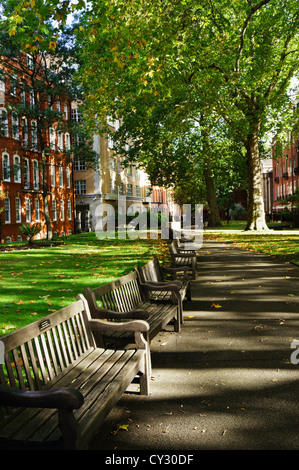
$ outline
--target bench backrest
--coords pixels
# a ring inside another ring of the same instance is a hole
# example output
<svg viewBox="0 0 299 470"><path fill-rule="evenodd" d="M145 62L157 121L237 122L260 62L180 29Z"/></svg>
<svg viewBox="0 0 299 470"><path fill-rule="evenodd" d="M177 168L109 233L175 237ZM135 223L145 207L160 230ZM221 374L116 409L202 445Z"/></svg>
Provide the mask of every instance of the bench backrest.
<svg viewBox="0 0 299 470"><path fill-rule="evenodd" d="M21 389L32 390L41 390L51 381L95 347L93 338L88 321L90 317L87 302L83 298L68 306L1 338L4 348L5 363L0 365L0 383Z"/></svg>
<svg viewBox="0 0 299 470"><path fill-rule="evenodd" d="M95 313L95 306L117 312L125 312L137 308L143 300L139 286L138 277L136 272L132 272L118 279L94 289L89 288L85 288L85 295L88 301L90 310L92 317Z"/></svg>
<svg viewBox="0 0 299 470"><path fill-rule="evenodd" d="M163 276L157 255L154 255L154 258L144 265L140 267L139 263L135 268L138 273L140 281L141 282L143 283L148 281L157 282L163 282L164 280Z"/></svg>

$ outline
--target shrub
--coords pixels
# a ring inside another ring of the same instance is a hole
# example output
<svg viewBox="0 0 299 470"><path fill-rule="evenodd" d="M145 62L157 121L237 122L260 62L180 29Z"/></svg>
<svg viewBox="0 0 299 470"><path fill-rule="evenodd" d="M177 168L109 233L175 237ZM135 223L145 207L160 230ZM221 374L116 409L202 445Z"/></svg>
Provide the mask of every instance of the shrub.
<svg viewBox="0 0 299 470"><path fill-rule="evenodd" d="M29 237L29 241L28 239L29 244L33 244L33 239L42 229L42 228L41 224L36 223L31 225L32 224L26 223L28 224L22 224L19 228L19 232Z"/></svg>

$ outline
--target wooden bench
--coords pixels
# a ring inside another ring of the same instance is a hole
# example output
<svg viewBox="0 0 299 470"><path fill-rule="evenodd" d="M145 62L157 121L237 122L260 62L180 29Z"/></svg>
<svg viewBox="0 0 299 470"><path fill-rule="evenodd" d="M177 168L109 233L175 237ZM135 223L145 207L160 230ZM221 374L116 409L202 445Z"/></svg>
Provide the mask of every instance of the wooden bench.
<svg viewBox="0 0 299 470"><path fill-rule="evenodd" d="M171 302L178 305L180 318L180 322L183 323L183 301L186 300L191 301L191 295L190 283L189 279L175 280L179 272L183 273L184 275L188 274L189 268L185 266L179 267L170 267L162 266L159 261L158 256L154 255L153 259L144 265L142 267L139 263L135 269L139 277L139 281L147 296L147 300L154 302ZM175 291L172 290L172 285L174 284L179 286L179 294ZM172 279L170 280L166 279L164 275L170 275ZM168 286L170 290L166 290Z"/></svg>
<svg viewBox="0 0 299 470"><path fill-rule="evenodd" d="M143 335L148 329L148 324L143 321L135 321L124 324L117 324L91 319L86 299L80 294L76 302L42 319L1 338L5 351L5 363L0 365L0 447L6 449L39 448L86 449L91 438L103 422L110 411L138 375L140 379L140 393L147 394L149 385L148 368L149 362L147 345ZM136 343L133 349L115 350L96 347L93 332L112 329L134 331Z"/></svg>
<svg viewBox="0 0 299 470"><path fill-rule="evenodd" d="M94 289L89 288L85 288L85 295L88 302L90 311L93 318L107 319L111 321L125 321L129 319L144 319L149 325L149 329L146 337L148 345L155 336L171 322L174 324L174 331L180 332L180 321L178 308L177 304L170 303L158 303L152 302L147 299L147 290L141 288L136 271L132 272L118 279ZM105 332L97 337L98 344L102 346L110 344L128 344L131 340L130 334L126 332ZM175 283L170 287L179 294L180 287Z"/></svg>
<svg viewBox="0 0 299 470"><path fill-rule="evenodd" d="M172 267L176 268L185 266L188 268L188 272L191 276L192 279L196 279L196 275L197 257L196 253L192 250L182 251L179 250L174 242L168 243L168 245L172 263Z"/></svg>

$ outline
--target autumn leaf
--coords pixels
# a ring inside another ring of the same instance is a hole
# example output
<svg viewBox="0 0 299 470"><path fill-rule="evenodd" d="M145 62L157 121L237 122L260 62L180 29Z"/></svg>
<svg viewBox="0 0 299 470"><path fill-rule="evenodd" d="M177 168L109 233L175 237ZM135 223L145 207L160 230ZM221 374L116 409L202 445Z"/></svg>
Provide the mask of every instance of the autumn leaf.
<svg viewBox="0 0 299 470"><path fill-rule="evenodd" d="M25 303L21 300L18 301L13 303L15 304L18 305L24 304Z"/></svg>
<svg viewBox="0 0 299 470"><path fill-rule="evenodd" d="M211 307L216 308L221 308L222 306L218 304L213 303L212 302Z"/></svg>

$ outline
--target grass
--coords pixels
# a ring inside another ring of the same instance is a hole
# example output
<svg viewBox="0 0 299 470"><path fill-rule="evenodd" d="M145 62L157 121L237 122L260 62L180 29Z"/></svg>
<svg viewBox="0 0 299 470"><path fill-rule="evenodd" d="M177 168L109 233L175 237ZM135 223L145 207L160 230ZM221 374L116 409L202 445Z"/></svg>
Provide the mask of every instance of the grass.
<svg viewBox="0 0 299 470"><path fill-rule="evenodd" d="M266 254L270 256L275 256L280 258L286 262L293 263L299 266L299 232L292 234L286 234L282 232L273 231L266 233L243 232L227 233L223 232L212 232L204 234L204 238L216 240L231 244L242 249L250 250Z"/></svg>
<svg viewBox="0 0 299 470"><path fill-rule="evenodd" d="M77 294L84 293L84 288L89 285L92 289L130 272L137 263L144 264L156 253L162 261L168 258L168 248L162 240L132 239L99 240L94 233L68 236L62 245L18 251L0 252L0 337L12 331L41 318L75 301Z"/></svg>

